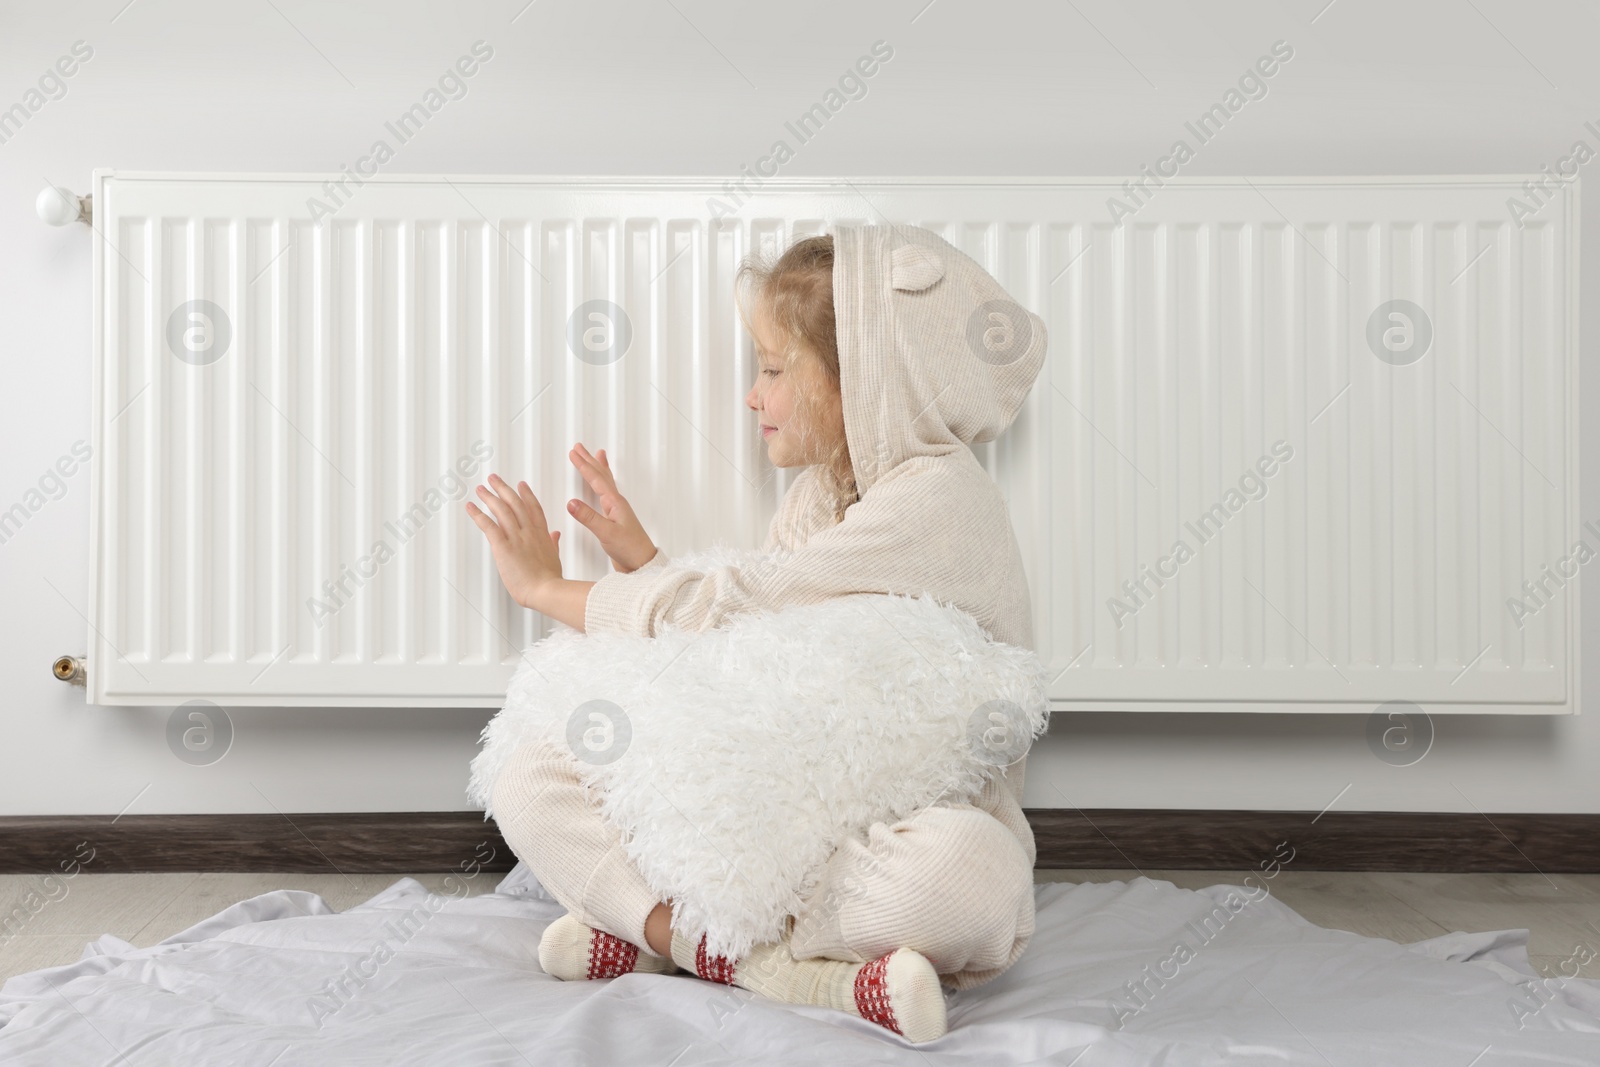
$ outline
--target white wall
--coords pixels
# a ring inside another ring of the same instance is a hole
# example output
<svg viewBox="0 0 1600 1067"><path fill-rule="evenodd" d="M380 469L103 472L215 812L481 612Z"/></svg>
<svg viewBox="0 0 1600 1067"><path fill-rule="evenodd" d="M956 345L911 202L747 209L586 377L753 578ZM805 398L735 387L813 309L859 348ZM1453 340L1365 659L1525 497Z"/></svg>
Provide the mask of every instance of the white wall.
<svg viewBox="0 0 1600 1067"><path fill-rule="evenodd" d="M0 149L0 511L18 501L90 428L90 244L82 227L51 229L35 219L32 200L47 179L86 193L92 168L228 171L333 171L367 153L386 121L412 104L479 38L495 53L384 170L391 172L735 175L787 134L783 123L810 107L879 39L894 55L785 168L785 175L1135 175L1279 39L1295 55L1184 171L1190 174L1350 174L1538 171L1583 139L1599 150L1600 74L1592 59L1600 17L1594 4L1499 0L1278 0L1199 5L1176 0L1052 2L979 4L964 0L769 5L687 0L592 4L553 0L437 4L100 0L94 3L0 6L0 109L12 105L79 40L94 53ZM0 616L0 814L457 810L485 711L235 709L232 750L209 767L180 763L166 747L165 710L95 707L47 673L54 656L85 650L88 476L80 471L0 549L5 610ZM1362 716L1060 714L1028 763L1028 805L1322 809L1341 793L1337 810L1600 812L1600 712L1589 713L1563 719L1438 718L1434 749L1414 766L1391 767L1368 751ZM1596 518L1600 456L1585 456L1583 518ZM1588 693L1600 692L1600 626L1585 638ZM1600 412L1600 381L1585 373L1583 409ZM1586 319L1597 309L1592 269L1582 280Z"/></svg>

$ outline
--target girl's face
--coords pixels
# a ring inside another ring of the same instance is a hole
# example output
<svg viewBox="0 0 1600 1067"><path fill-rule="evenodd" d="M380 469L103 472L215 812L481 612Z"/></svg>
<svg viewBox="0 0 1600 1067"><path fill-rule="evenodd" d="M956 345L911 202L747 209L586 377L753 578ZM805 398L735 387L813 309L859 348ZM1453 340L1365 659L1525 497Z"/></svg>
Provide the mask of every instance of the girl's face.
<svg viewBox="0 0 1600 1067"><path fill-rule="evenodd" d="M845 437L839 388L831 382L819 359L802 352L789 365L784 362L782 338L767 313L764 301L758 301L750 324L758 362L756 381L745 398L746 405L757 413L770 460L777 467L804 466L827 461L836 443Z"/></svg>

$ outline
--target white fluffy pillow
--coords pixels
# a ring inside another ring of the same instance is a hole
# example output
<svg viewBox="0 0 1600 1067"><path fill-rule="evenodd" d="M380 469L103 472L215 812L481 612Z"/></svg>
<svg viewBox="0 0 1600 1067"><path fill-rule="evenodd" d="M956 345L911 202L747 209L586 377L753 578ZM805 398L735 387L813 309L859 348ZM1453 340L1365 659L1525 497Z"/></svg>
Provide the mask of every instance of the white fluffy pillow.
<svg viewBox="0 0 1600 1067"><path fill-rule="evenodd" d="M755 944L780 938L787 916L799 910L837 844L851 834L863 840L870 823L903 818L930 804L969 802L1001 767L1021 758L1048 722L1044 667L1034 652L992 640L968 613L926 597L863 594L735 617L721 628L697 633L669 627L656 638L581 633L564 626L529 648L510 685L505 706L484 728L482 750L472 762L469 798L486 809L496 774L522 739L539 736L567 741L576 753L580 776L599 790L602 816L622 831L623 845L653 890L674 902L674 926L707 932L707 951L736 958Z"/></svg>

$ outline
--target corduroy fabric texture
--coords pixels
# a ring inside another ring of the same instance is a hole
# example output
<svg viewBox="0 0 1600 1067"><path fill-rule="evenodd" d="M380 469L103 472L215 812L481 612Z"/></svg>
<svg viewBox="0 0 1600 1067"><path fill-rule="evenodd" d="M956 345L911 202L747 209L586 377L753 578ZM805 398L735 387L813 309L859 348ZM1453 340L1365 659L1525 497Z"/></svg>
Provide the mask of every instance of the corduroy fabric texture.
<svg viewBox="0 0 1600 1067"><path fill-rule="evenodd" d="M914 949L929 959L945 984L957 989L975 988L1004 972L1020 957L1035 929L1032 835L1005 782L991 781L976 803L929 807L893 824L874 823L865 841L847 840L830 858L821 880L796 918L790 934L790 948L796 959L823 958L853 962L869 961L902 946Z"/></svg>
<svg viewBox="0 0 1600 1067"><path fill-rule="evenodd" d="M529 866L544 888L581 923L629 941L647 954L655 955L644 935L645 920L659 901L622 847L619 832L600 816L597 803L588 796L573 754L553 741L519 745L495 779L491 798L497 826L515 855Z"/></svg>

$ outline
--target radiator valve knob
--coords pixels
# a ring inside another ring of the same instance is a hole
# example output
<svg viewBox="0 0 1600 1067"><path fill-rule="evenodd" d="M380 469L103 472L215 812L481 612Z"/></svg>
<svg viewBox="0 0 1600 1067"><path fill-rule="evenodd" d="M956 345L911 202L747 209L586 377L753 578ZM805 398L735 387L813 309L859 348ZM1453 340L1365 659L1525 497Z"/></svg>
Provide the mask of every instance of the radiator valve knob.
<svg viewBox="0 0 1600 1067"><path fill-rule="evenodd" d="M76 221L90 223L92 216L91 197L80 197L64 187L49 184L40 193L36 200L36 211L42 220L53 226L64 226Z"/></svg>

